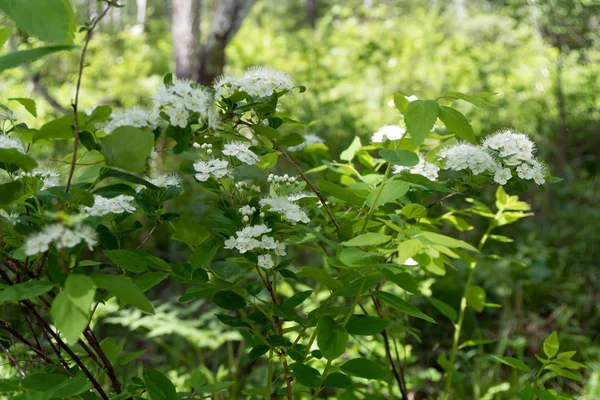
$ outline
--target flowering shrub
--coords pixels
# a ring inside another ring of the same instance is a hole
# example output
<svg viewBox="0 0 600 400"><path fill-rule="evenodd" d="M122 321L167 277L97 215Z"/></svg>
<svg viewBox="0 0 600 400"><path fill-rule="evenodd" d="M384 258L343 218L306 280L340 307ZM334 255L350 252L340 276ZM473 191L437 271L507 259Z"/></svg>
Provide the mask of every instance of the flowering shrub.
<svg viewBox="0 0 600 400"><path fill-rule="evenodd" d="M269 68L253 67L241 77L223 76L211 88L166 76L150 109L115 110L101 105L87 112L78 112L76 95L72 113L34 128L26 127L4 105L0 123L0 166L4 172L0 192L2 227L2 325L22 375L0 382L0 389L14 398L191 399L202 393L228 391L231 398L241 395L262 398L368 398L371 393L383 393L389 398L409 399L410 372L396 348L406 346L407 334L427 333L442 317L452 321L452 341L435 350L447 381L439 397L450 398L454 381L464 379L465 365L457 355L469 343L461 341L463 323L468 307L477 312L496 305L487 303L485 289L472 284L473 273L487 241L511 241L492 231L530 215L528 205L508 193L523 188L533 180L538 186L554 180L542 161L535 158L533 142L527 135L506 130L487 137L477 146L473 128L462 114L450 106L457 98L479 105L488 94L446 94L437 100L420 100L397 93L394 100L406 126L383 126L365 146L358 137L336 162L327 151L327 144L317 137L303 136L285 109L285 94L297 95L306 89L295 85L289 75ZM206 302L221 310L213 316L230 330L239 331L248 347L247 361L267 364L263 385L252 387L233 385L234 375L220 386L195 375L191 391L177 393L175 385L161 372L146 368L141 379L120 374L118 365L133 362L138 354L122 354L123 347L107 345L93 329L94 314L99 305L115 297L122 307L133 307L152 315L156 301L144 293L167 278L185 285L180 302ZM545 371L574 380L580 364L572 360L574 352L559 352L558 337L553 333L544 344L545 359L535 373L517 358L496 356L496 360L524 373L521 386L510 388L518 398L559 398L557 392L545 389L537 381ZM458 310L424 290L423 281L441 276L456 265L467 265L467 275ZM167 225L172 238L190 249L184 263L172 263L142 249L157 227ZM168 204L196 185L213 194L206 201L214 212L198 220L171 211ZM74 137L64 176L51 169L39 169L43 159L34 157L40 144ZM448 197L476 193L491 185L497 185L495 209L470 196L464 209L439 212ZM472 229L465 217L485 218L488 226L474 246L451 232ZM181 160L178 173L160 170L162 156ZM360 348L365 339L383 342L382 353ZM312 261L308 267L296 258L304 248ZM430 303L435 316L422 311ZM278 170L294 171L279 176Z"/></svg>

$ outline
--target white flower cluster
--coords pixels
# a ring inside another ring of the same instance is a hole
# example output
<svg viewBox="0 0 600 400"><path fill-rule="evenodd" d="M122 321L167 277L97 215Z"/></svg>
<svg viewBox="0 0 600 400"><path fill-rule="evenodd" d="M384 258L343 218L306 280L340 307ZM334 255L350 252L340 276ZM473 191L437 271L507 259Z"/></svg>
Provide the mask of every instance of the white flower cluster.
<svg viewBox="0 0 600 400"><path fill-rule="evenodd" d="M207 181L211 176L216 179L221 178L229 174L229 163L227 160L219 159L209 159L205 161L198 161L192 165L196 172L195 177L198 181L203 182Z"/></svg>
<svg viewBox="0 0 600 400"><path fill-rule="evenodd" d="M393 141L397 140L402 139L405 133L406 132L404 128L398 125L384 125L375 132L372 136L371 141L374 143L381 143L386 140Z"/></svg>
<svg viewBox="0 0 600 400"><path fill-rule="evenodd" d="M19 213L14 211L10 212L10 213L3 209L0 209L0 217L1 217L6 220L9 224L14 225L18 223L20 217Z"/></svg>
<svg viewBox="0 0 600 400"><path fill-rule="evenodd" d="M243 191L246 190L251 191L256 193L260 193L261 192L261 188L259 186L250 184L247 182L242 181L236 183L235 186L239 191Z"/></svg>
<svg viewBox="0 0 600 400"><path fill-rule="evenodd" d="M164 85L159 88L154 98L158 111L163 112L168 116L171 125L185 128L188 124L191 113L198 113L198 118L200 123L207 123L211 126L215 125L218 118L214 102L214 95L206 88L194 84L188 81L174 79L171 85Z"/></svg>
<svg viewBox="0 0 600 400"><path fill-rule="evenodd" d="M298 152L303 150L309 146L319 143L324 143L324 140L315 134L309 133L304 136L304 142L295 146L288 147L288 151L293 152Z"/></svg>
<svg viewBox="0 0 600 400"><path fill-rule="evenodd" d="M87 244L91 251L98 241L98 236L95 230L89 226L81 224L77 224L71 227L66 226L60 222L54 224L45 226L41 232L32 235L27 238L24 244L24 251L26 256L31 256L48 251L50 245L54 242L57 248L70 248L74 247L83 241Z"/></svg>
<svg viewBox="0 0 600 400"><path fill-rule="evenodd" d="M289 74L270 67L253 67L246 70L242 77L238 78L224 75L218 78L214 86L219 94L225 89L230 93L241 91L246 92L250 97L261 98L267 97L272 95L276 92L293 89L294 85Z"/></svg>
<svg viewBox="0 0 600 400"><path fill-rule="evenodd" d="M235 141L233 142L225 143L222 154L235 157L240 161L249 165L253 165L259 162L260 158L253 152L249 149L251 145L249 142Z"/></svg>
<svg viewBox="0 0 600 400"><path fill-rule="evenodd" d="M242 230L236 232L236 236L232 236L224 242L224 248L229 249L234 249L234 248L243 254L249 251L260 250L273 250L277 256L284 256L286 255L284 243L276 241L273 237L266 235L267 233L271 232L271 228L263 224L244 227Z"/></svg>
<svg viewBox="0 0 600 400"><path fill-rule="evenodd" d="M181 176L174 173L160 173L152 177L146 177L145 179L156 186L162 188L176 187L181 186L182 180Z"/></svg>
<svg viewBox="0 0 600 400"><path fill-rule="evenodd" d="M37 168L29 172L21 174L20 177L36 177L42 180L42 186L41 190L45 190L51 187L59 186L60 184L59 180L60 176L55 170L47 168Z"/></svg>
<svg viewBox="0 0 600 400"><path fill-rule="evenodd" d="M445 163L445 169L450 169L456 171L470 169L475 176L486 171L493 172L497 170L498 168L497 164L489 153L480 147L470 144L461 142L449 147L444 148L440 151L439 156Z"/></svg>
<svg viewBox="0 0 600 400"><path fill-rule="evenodd" d="M153 130L156 129L158 116L142 108L136 106L130 109L122 110L118 110L112 113L110 120L100 128L105 132L109 134L117 128L124 126L131 126L141 128L149 127Z"/></svg>
<svg viewBox="0 0 600 400"><path fill-rule="evenodd" d="M126 195L119 195L110 199L99 195L94 195L94 205L90 207L86 206L82 209L88 216L103 216L109 214L118 214L135 212L136 208L133 204L134 197Z"/></svg>
<svg viewBox="0 0 600 400"><path fill-rule="evenodd" d="M278 175L270 174L267 179L267 182L271 183L275 183L282 184L289 186L296 183L297 182L297 178L293 176L290 177L288 174L282 175L283 176Z"/></svg>
<svg viewBox="0 0 600 400"><path fill-rule="evenodd" d="M316 194L312 192L299 192L288 195L287 198L288 200L294 202L294 201L298 201L305 198L317 198Z"/></svg>
<svg viewBox="0 0 600 400"><path fill-rule="evenodd" d="M536 184L541 185L545 183L546 169L541 162L535 159L535 147L534 143L527 135L520 133L515 133L509 130L502 130L488 137L482 144L483 148L487 150L498 157L502 165L498 170L495 177L496 182L503 184L512 177L511 169L506 166L516 166L516 171L519 178L529 180L534 180Z"/></svg>
<svg viewBox="0 0 600 400"><path fill-rule="evenodd" d="M412 174L416 174L421 175L425 177L431 181L436 181L438 178L438 172L440 169L437 165L427 162L422 155L419 155L419 163L416 165L411 167L399 166L394 166L392 171L396 174L406 171L410 172Z"/></svg>
<svg viewBox="0 0 600 400"><path fill-rule="evenodd" d="M294 225L299 222L306 223L311 222L305 211L302 210L300 206L294 203L286 197L271 196L273 197L262 198L259 202L261 208L268 208L269 211L280 214L284 219Z"/></svg>
<svg viewBox="0 0 600 400"><path fill-rule="evenodd" d="M14 149L24 154L25 152L25 148L21 142L19 140L4 134L0 134L0 149Z"/></svg>

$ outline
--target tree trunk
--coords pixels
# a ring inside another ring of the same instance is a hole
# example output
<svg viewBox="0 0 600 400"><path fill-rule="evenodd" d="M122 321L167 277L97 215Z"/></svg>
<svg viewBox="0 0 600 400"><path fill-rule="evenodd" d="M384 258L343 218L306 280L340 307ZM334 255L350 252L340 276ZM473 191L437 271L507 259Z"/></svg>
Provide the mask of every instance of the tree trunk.
<svg viewBox="0 0 600 400"><path fill-rule="evenodd" d="M196 80L198 79L199 34L199 19L200 7L199 0L172 0L171 19L171 25L175 66L175 74L178 78Z"/></svg>
<svg viewBox="0 0 600 400"><path fill-rule="evenodd" d="M202 84L209 85L213 82L215 78L222 74L225 63L225 48L237 33L255 0L220 0L214 14L211 29L205 43L202 47L196 79Z"/></svg>
<svg viewBox="0 0 600 400"><path fill-rule="evenodd" d="M318 0L306 0L306 4L307 18L309 25L312 29L316 28L317 15L318 9Z"/></svg>
<svg viewBox="0 0 600 400"><path fill-rule="evenodd" d="M143 28L145 28L146 18L146 14L147 0L136 0L137 11L136 16L136 24L140 25Z"/></svg>

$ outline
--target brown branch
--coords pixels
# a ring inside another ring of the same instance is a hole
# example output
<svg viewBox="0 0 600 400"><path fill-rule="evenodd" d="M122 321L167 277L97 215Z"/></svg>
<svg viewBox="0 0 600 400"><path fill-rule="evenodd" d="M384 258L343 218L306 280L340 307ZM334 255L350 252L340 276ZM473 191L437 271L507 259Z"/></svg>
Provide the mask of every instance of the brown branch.
<svg viewBox="0 0 600 400"><path fill-rule="evenodd" d="M4 329L16 339L28 347L37 354L44 359L44 361L50 364L54 364L53 360L49 358L46 354L35 346L20 334L19 332L12 328L10 324L0 320L0 327Z"/></svg>
<svg viewBox="0 0 600 400"><path fill-rule="evenodd" d="M139 250L151 236L155 230L161 223L160 219L153 227L142 241L137 247L136 249Z"/></svg>
<svg viewBox="0 0 600 400"><path fill-rule="evenodd" d="M74 100L71 105L73 110L74 118L74 136L73 155L65 192L69 191L76 164L80 133L79 128L78 106L79 102L79 97L84 66L85 56L94 30L98 24L105 16L113 5L113 1L109 1L107 6L104 10L94 21L92 25L88 28L85 39L85 43L82 50L79 61L79 66L78 75Z"/></svg>
<svg viewBox="0 0 600 400"><path fill-rule="evenodd" d="M297 171L302 178L319 199L329 218L337 229L339 229L339 225L332 212L321 193L308 178L300 167L297 163L285 150L278 146L276 149L288 160Z"/></svg>

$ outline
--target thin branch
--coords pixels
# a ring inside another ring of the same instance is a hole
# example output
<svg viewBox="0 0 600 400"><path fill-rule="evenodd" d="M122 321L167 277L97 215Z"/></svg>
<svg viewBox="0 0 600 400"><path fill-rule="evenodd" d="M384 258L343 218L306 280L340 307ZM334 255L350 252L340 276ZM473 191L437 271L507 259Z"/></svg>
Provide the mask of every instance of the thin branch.
<svg viewBox="0 0 600 400"><path fill-rule="evenodd" d="M12 335L16 339L28 347L37 354L45 360L48 364L54 364L53 360L49 358L46 354L31 343L19 333L19 332L12 328L10 324L0 320L0 326Z"/></svg>
<svg viewBox="0 0 600 400"><path fill-rule="evenodd" d="M336 229L339 229L339 225L331 210L327 204L324 198L320 192L308 178L300 167L297 163L285 150L278 146L276 149L288 160L297 171L302 178L319 199L322 205Z"/></svg>
<svg viewBox="0 0 600 400"><path fill-rule="evenodd" d="M157 221L157 222L154 227L153 227L142 241L137 247L136 249L139 250L151 236L155 230L161 223L161 221Z"/></svg>
<svg viewBox="0 0 600 400"><path fill-rule="evenodd" d="M113 5L112 1L109 1L107 6L104 10L94 21L91 27L87 31L85 39L85 43L83 47L79 61L79 66L75 97L71 105L73 110L74 118L74 136L73 155L65 192L69 191L76 164L80 133L79 128L78 108L80 91L86 53L94 30L98 24L106 15Z"/></svg>

